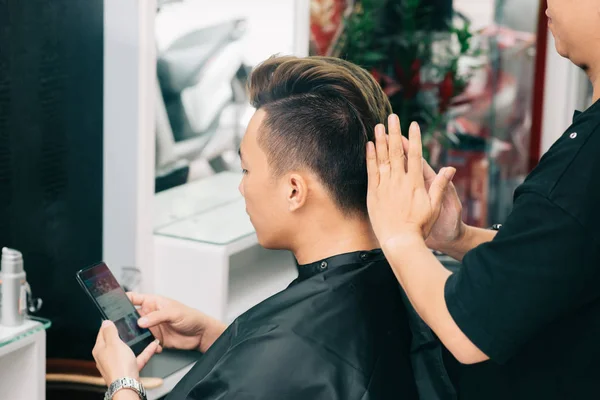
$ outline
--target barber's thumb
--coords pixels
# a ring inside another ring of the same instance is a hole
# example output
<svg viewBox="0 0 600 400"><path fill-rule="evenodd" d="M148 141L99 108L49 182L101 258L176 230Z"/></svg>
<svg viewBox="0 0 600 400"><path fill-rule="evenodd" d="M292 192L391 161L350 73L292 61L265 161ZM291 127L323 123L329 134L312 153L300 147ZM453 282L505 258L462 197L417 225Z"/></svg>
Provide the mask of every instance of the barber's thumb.
<svg viewBox="0 0 600 400"><path fill-rule="evenodd" d="M440 208L443 197L445 191L448 186L456 173L456 169L452 167L446 167L441 170L437 175L431 185L429 192L432 202L435 208Z"/></svg>

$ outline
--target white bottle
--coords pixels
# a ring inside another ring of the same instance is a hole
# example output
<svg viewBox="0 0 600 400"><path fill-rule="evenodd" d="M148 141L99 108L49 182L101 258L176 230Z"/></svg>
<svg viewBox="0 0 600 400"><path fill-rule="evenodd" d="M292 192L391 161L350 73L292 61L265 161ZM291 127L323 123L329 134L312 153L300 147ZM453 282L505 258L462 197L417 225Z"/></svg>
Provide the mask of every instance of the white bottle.
<svg viewBox="0 0 600 400"><path fill-rule="evenodd" d="M23 260L22 255L19 251L7 248L3 248L0 266L0 279L2 282L2 309L0 325L7 326L16 326L21 325L24 321L25 314L21 302L21 287L26 278L26 275L23 268Z"/></svg>

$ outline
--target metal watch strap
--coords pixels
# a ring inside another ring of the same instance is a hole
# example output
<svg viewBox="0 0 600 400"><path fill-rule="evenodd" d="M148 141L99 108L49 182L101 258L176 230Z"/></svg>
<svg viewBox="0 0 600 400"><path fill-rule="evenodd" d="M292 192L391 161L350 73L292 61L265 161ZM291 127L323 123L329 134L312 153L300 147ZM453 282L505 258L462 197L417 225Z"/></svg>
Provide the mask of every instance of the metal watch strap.
<svg viewBox="0 0 600 400"><path fill-rule="evenodd" d="M116 392L122 389L130 389L136 392L141 400L147 400L146 392L144 387L138 380L127 377L117 379L111 383L105 395L104 400L112 400L112 399Z"/></svg>
<svg viewBox="0 0 600 400"><path fill-rule="evenodd" d="M492 230L499 231L502 226L502 224L493 224L491 228L490 229Z"/></svg>

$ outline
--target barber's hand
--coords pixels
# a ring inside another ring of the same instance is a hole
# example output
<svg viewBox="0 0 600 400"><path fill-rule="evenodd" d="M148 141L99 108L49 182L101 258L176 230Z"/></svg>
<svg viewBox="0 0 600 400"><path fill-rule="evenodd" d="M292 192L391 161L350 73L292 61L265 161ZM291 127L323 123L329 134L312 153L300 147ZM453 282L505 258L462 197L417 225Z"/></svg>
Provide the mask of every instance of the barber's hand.
<svg viewBox="0 0 600 400"><path fill-rule="evenodd" d="M136 358L132 350L120 338L116 327L112 321L104 321L98 334L96 343L92 353L97 367L105 381L107 386L117 379L125 377L129 377L135 379L139 379L139 372L146 364L153 355L158 351L160 346L157 340L153 342Z"/></svg>
<svg viewBox="0 0 600 400"><path fill-rule="evenodd" d="M462 219L462 205L454 184L450 181L443 192L440 213L438 218L432 226L430 234L425 242L429 248L443 252L452 247L454 243L460 240L466 232L467 226ZM423 173L425 181L425 188L428 192L437 176L435 172L427 162L423 159ZM409 141L402 135L404 153L409 154Z"/></svg>
<svg viewBox="0 0 600 400"><path fill-rule="evenodd" d="M403 147L400 123L396 115L391 115L388 120L389 136L388 138L383 125L378 125L375 130L376 144L369 143L367 149L367 163L369 183L367 201L369 214L374 231L383 248L397 240L419 237L423 240L429 236L442 208L443 195L455 172L454 168L444 168L431 181L428 189L425 184L424 167L420 129L416 123L412 124L409 131L409 150L406 156Z"/></svg>
<svg viewBox="0 0 600 400"><path fill-rule="evenodd" d="M134 293L126 293L134 305L140 307L138 310L142 318L138 321L139 327L148 328L164 347L186 350L198 350L204 353L226 329L225 325L219 321L174 300L159 296Z"/></svg>

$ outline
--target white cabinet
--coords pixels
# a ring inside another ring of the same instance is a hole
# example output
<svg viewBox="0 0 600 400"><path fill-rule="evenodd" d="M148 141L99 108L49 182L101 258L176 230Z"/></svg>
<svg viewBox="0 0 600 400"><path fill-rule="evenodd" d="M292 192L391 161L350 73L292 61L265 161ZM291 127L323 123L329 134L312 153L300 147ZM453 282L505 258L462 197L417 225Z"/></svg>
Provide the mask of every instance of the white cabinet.
<svg viewBox="0 0 600 400"><path fill-rule="evenodd" d="M40 322L28 320L23 324L17 327L0 326L0 398L15 400L45 400L46 342L46 330L50 325L49 321Z"/></svg>

